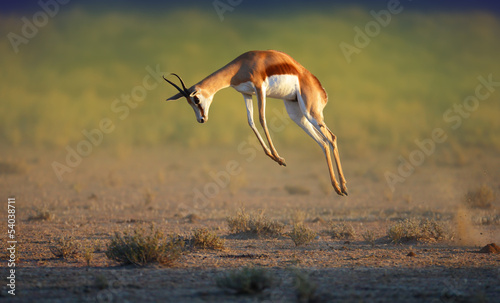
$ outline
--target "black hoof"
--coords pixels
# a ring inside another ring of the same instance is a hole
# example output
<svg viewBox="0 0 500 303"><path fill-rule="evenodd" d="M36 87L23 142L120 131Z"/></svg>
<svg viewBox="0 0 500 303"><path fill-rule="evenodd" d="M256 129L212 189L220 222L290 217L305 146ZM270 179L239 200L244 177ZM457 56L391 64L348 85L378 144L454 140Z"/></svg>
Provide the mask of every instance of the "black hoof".
<svg viewBox="0 0 500 303"><path fill-rule="evenodd" d="M342 193L344 196L348 196L348 192L347 187L345 187L342 189Z"/></svg>

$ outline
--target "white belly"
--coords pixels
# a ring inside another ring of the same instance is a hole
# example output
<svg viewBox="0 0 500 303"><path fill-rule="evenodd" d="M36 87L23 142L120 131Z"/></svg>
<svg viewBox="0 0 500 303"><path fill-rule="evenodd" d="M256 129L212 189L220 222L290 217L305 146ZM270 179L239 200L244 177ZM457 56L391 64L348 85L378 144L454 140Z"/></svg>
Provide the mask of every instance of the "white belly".
<svg viewBox="0 0 500 303"><path fill-rule="evenodd" d="M299 84L298 77L294 75L274 75L269 77L263 82L262 87L266 89L266 96L272 98L290 100L296 100L297 93L299 92ZM255 95L255 87L251 80L232 87L238 91L245 94Z"/></svg>

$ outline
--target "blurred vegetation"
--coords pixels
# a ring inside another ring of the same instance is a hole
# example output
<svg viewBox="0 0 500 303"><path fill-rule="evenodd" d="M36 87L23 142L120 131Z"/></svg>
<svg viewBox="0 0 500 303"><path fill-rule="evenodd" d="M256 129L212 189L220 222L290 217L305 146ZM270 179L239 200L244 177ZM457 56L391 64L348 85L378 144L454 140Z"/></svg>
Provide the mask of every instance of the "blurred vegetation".
<svg viewBox="0 0 500 303"><path fill-rule="evenodd" d="M452 142L462 145L500 149L500 95L497 90L489 99L481 102L478 109L455 131L443 119L443 113L474 93L480 75L486 77L493 72L493 80L500 81L499 39L500 19L486 13L421 13L406 11L392 17L392 22L348 63L338 46L342 41L353 44L355 26L363 27L373 18L366 9L358 8L325 8L261 16L236 9L221 22L215 11L201 11L197 9L179 9L151 14L130 12L102 13L77 8L60 12L26 44L20 44L18 54L14 53L7 37L0 41L0 96L2 103L0 114L0 145L62 148L85 139L81 131L97 128L102 118L110 118L116 127L112 133L104 135L103 146L184 144L188 146L203 146L217 144L234 146L252 134L246 122L245 107L241 95L229 89L217 94L211 108L209 124L199 125L191 109L184 100L168 103L163 101L176 92L170 85L162 83L148 93L146 98L122 121L111 109L112 102L141 83L147 74L146 67L159 65L162 72L178 72L190 86L245 51L256 49L278 49L290 54L318 77L329 94L329 104L325 109L325 120L337 136L345 150L398 149L414 146L414 139L430 138L432 128L443 127ZM313 142L291 122L284 131L274 132L273 138L278 145L289 146ZM20 33L22 23L19 16L0 15L0 33L4 38L10 32ZM282 101L268 102L268 122L275 108L283 112Z"/></svg>

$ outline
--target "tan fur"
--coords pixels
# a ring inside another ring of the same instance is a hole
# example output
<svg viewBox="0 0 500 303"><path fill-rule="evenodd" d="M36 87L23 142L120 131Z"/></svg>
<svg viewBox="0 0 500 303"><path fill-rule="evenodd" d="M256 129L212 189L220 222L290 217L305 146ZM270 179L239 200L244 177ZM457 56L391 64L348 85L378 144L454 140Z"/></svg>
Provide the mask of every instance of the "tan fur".
<svg viewBox="0 0 500 303"><path fill-rule="evenodd" d="M219 90L231 85L235 86L248 81L252 81L256 87L260 87L260 85L268 76L284 74L297 75L301 80L301 87L307 87L319 92L321 97L321 102L326 105L327 101L327 95L318 79L310 72L286 53L272 50L266 51L249 51L239 56L223 67L210 75L194 86L202 87L209 93L213 94Z"/></svg>

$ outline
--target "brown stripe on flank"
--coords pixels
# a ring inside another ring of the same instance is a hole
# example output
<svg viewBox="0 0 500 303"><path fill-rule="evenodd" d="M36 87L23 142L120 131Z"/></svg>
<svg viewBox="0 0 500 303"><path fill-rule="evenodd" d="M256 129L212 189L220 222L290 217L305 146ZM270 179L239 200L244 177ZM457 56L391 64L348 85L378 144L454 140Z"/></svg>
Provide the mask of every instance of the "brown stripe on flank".
<svg viewBox="0 0 500 303"><path fill-rule="evenodd" d="M287 63L283 63L281 64L277 64L266 67L265 72L266 76L278 75L283 74L294 75L298 75L299 73L297 69L294 65Z"/></svg>

